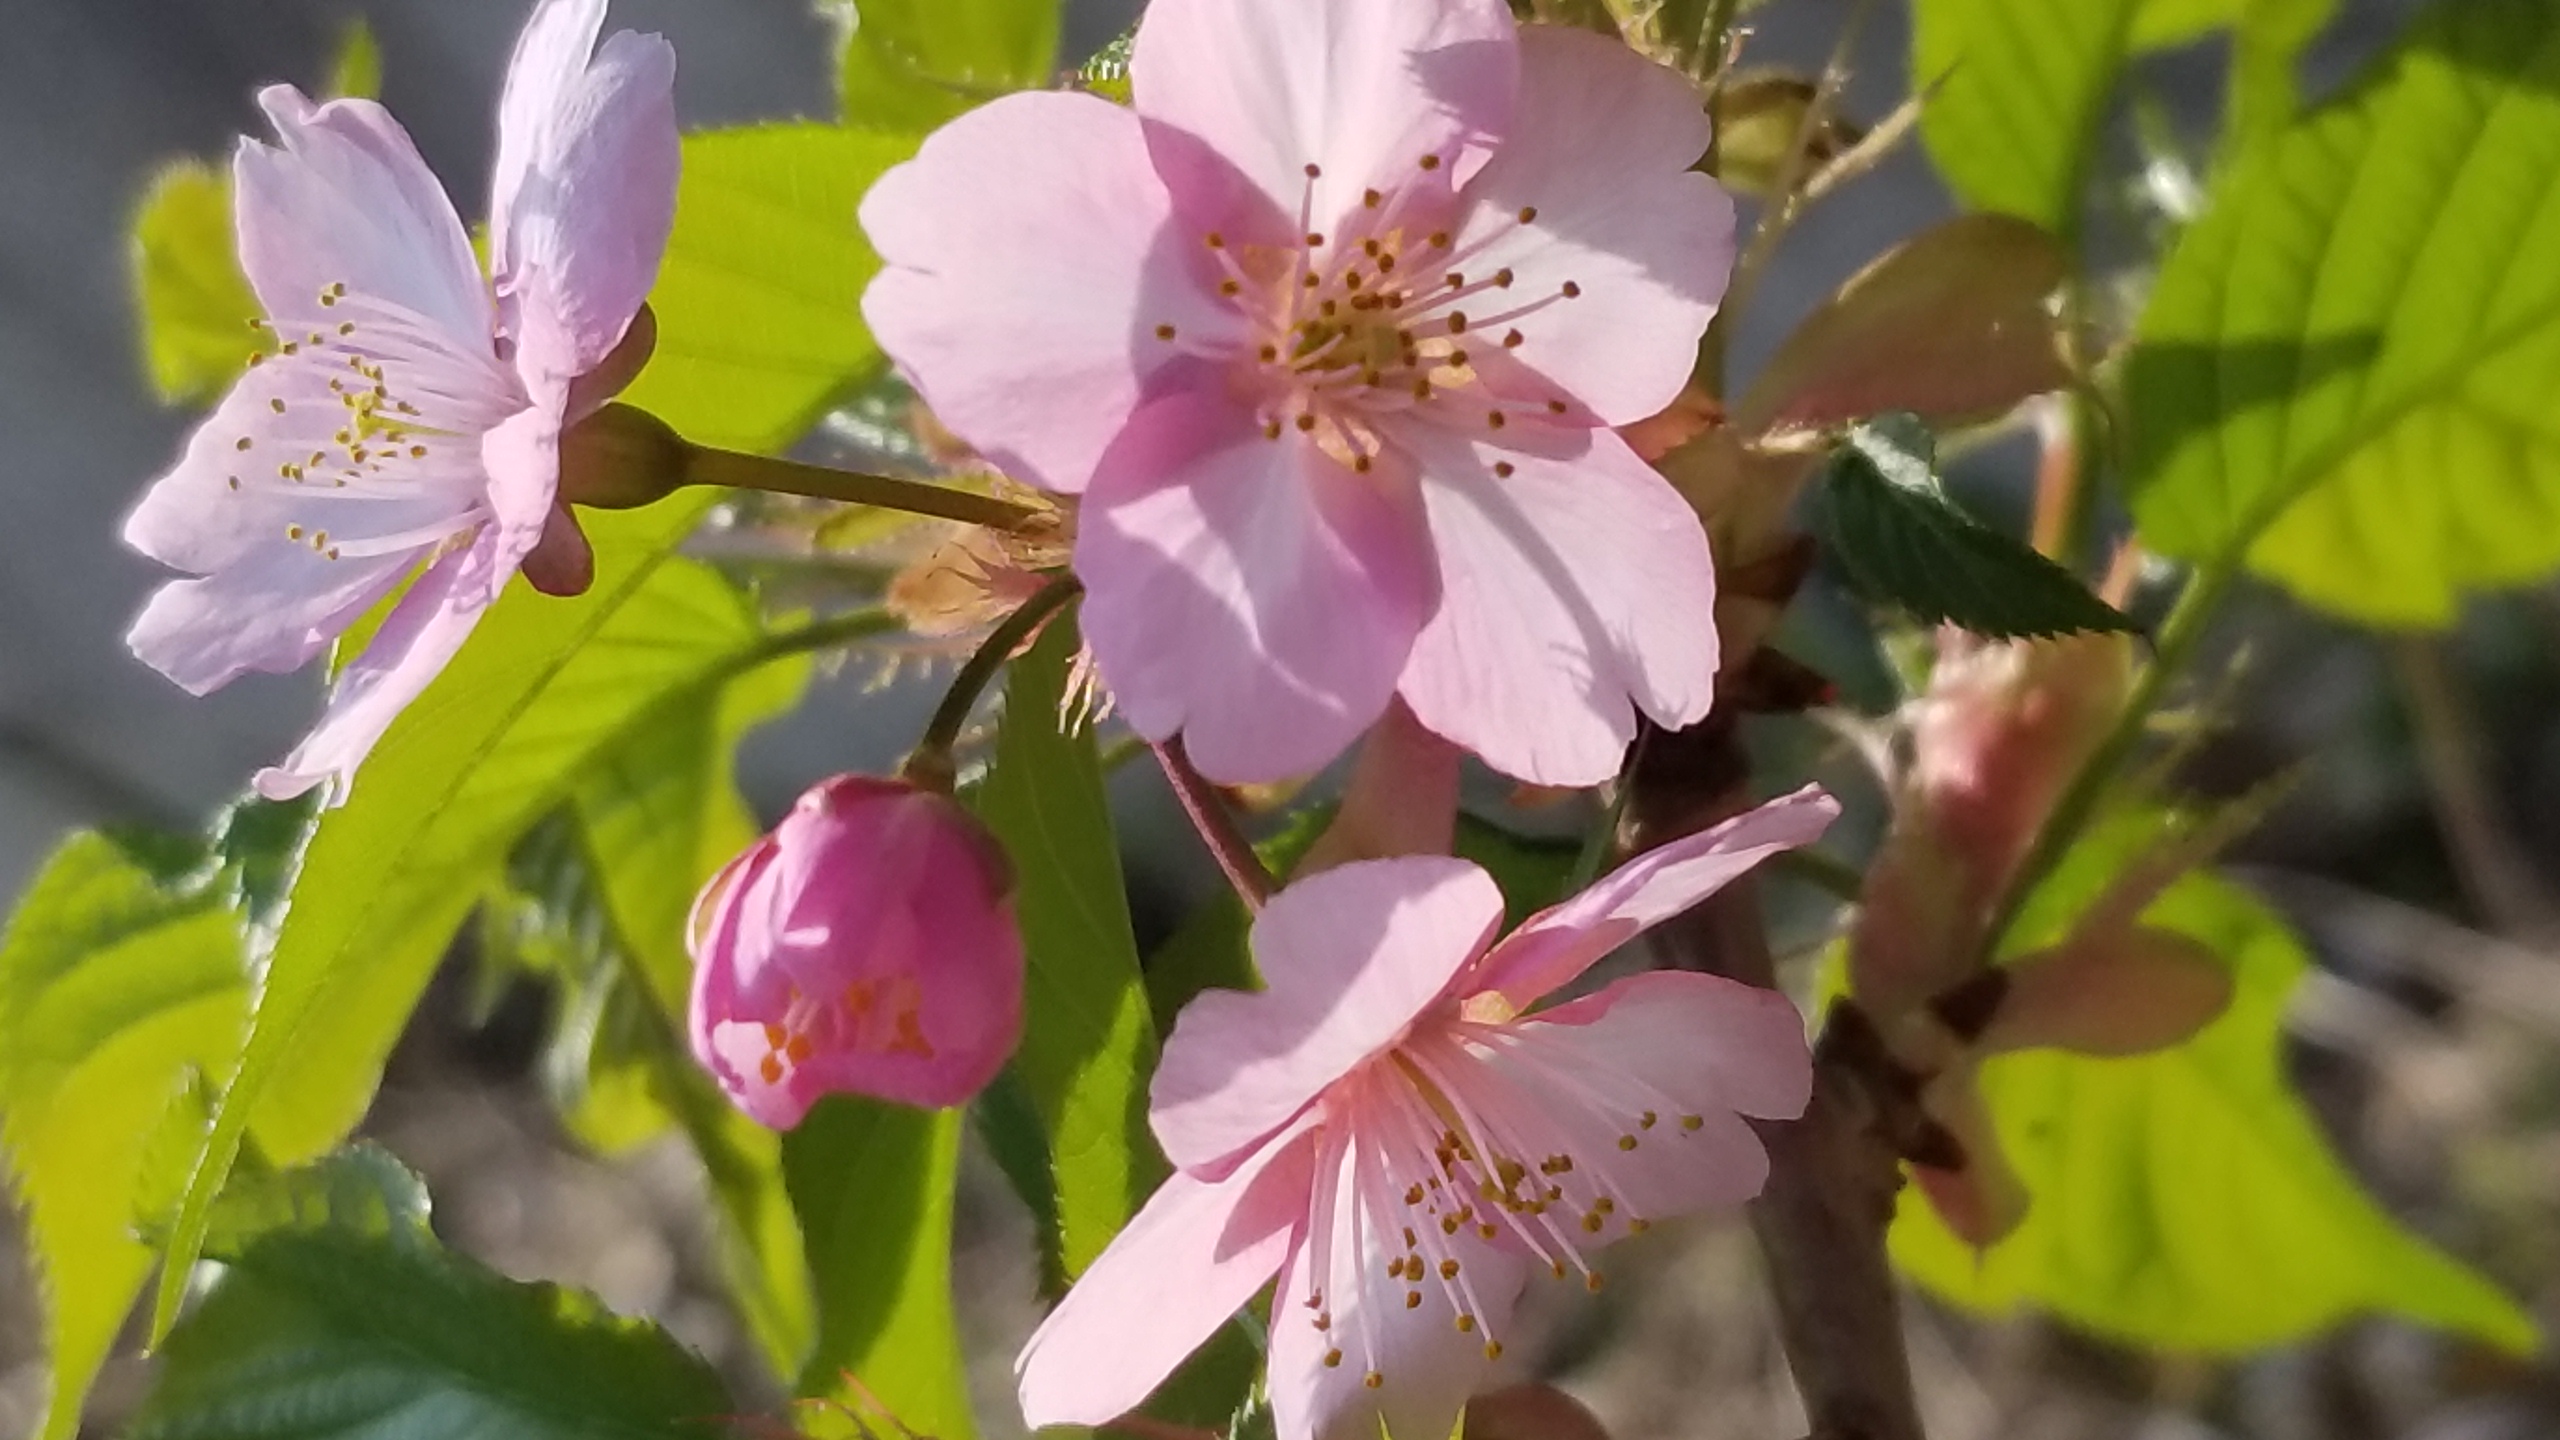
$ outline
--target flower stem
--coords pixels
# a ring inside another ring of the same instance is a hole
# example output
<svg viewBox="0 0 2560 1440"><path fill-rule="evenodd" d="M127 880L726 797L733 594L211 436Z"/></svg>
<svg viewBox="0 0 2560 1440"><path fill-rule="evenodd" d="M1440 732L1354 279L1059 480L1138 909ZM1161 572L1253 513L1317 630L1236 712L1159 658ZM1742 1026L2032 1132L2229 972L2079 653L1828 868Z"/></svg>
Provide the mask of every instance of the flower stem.
<svg viewBox="0 0 2560 1440"><path fill-rule="evenodd" d="M687 483L782 493L897 510L1006 530L1022 530L1047 521L1046 511L956 487L921 481L841 470L782 459L695 445L689 451L685 476Z"/></svg>
<svg viewBox="0 0 2560 1440"><path fill-rule="evenodd" d="M951 788L956 768L951 756L961 730L992 679L1049 617L1082 591L1080 584L1072 575L1062 575L1046 584L997 625L963 665L927 723L922 737L901 768L904 779L946 792Z"/></svg>
<svg viewBox="0 0 2560 1440"><path fill-rule="evenodd" d="M786 630L768 633L757 644L737 656L726 669L731 677L782 658L824 650L893 632L901 627L899 619L885 608L875 607L834 615Z"/></svg>
<svg viewBox="0 0 2560 1440"><path fill-rule="evenodd" d="M1231 885L1249 910L1259 910L1275 888L1274 882L1214 787L1192 764L1178 735L1152 745L1174 794Z"/></svg>

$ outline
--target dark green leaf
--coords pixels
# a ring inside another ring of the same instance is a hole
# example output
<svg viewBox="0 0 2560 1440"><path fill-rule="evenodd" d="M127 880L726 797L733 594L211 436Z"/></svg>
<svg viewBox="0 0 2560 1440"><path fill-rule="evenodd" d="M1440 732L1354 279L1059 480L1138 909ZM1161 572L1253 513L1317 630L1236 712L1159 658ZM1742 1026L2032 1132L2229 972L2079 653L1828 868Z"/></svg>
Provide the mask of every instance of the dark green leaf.
<svg viewBox="0 0 2560 1440"><path fill-rule="evenodd" d="M731 1404L710 1368L655 1326L613 1318L590 1298L550 1286L514 1283L465 1258L437 1250L421 1230L378 1235L322 1229L273 1233L254 1242L235 1259L209 1299L170 1337L160 1381L128 1434L135 1440L379 1440L461 1440L502 1435L517 1440L653 1440L718 1435Z"/></svg>
<svg viewBox="0 0 2560 1440"><path fill-rule="evenodd" d="M962 1125L960 1110L926 1112L848 1096L824 1098L782 1143L785 1174L801 1223L818 1300L818 1339L798 1386L802 1395L828 1398L859 1411L875 1396L909 1431L938 1440L970 1440L974 1430L951 1294L951 1228ZM870 1423L895 1433L875 1412Z"/></svg>
<svg viewBox="0 0 2560 1440"><path fill-rule="evenodd" d="M2365 622L2443 625L2469 590L2533 581L2560 559L2560 304L2560 154L2560 10L2540 0L2475 0L2437 7L2364 85L2244 154L2215 184L2205 216L2186 232L2164 268L2125 377L2132 426L2131 500L2143 542L2161 553L2216 567L2242 562L2314 603Z"/></svg>
<svg viewBox="0 0 2560 1440"><path fill-rule="evenodd" d="M338 1150L309 1165L251 1175L245 1165L236 1173L217 1204L203 1247L208 1259L237 1260L264 1236L283 1231L331 1230L363 1238L425 1240L431 1205L423 1180L389 1152L368 1141Z"/></svg>
<svg viewBox="0 0 2560 1440"><path fill-rule="evenodd" d="M977 104L1009 91L1044 86L1053 80L1060 25L1061 0L827 0L846 30L839 79L844 121L851 124L920 132L933 128Z"/></svg>
<svg viewBox="0 0 2560 1440"><path fill-rule="evenodd" d="M1015 902L1028 959L1025 1033L1013 1064L1045 1126L1057 1188L1062 1260L1067 1279L1081 1273L1167 1172L1144 1122L1148 1086L1158 1047L1138 960L1099 759L1089 727L1062 715L1077 638L1071 618L1052 622L1033 649L1012 662L993 768L975 796L976 810L1005 845L1017 873Z"/></svg>
<svg viewBox="0 0 2560 1440"><path fill-rule="evenodd" d="M2131 622L2066 571L2022 543L1970 517L1954 505L1936 481L1929 437L1910 417L1889 417L1851 428L1848 445L1837 455L1815 504L1815 528L1848 582L1870 601L1896 606L1923 623L1948 623L1978 634L2001 637L2130 630Z"/></svg>

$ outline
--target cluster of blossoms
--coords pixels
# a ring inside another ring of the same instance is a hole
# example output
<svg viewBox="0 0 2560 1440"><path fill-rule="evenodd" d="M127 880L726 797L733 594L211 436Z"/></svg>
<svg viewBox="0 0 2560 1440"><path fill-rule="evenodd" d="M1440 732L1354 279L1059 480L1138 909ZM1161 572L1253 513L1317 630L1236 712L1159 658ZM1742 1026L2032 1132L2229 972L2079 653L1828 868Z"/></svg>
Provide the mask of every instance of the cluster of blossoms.
<svg viewBox="0 0 2560 1440"><path fill-rule="evenodd" d="M1126 722L1225 783L1302 777L1383 724L1462 749L1526 783L1588 787L1616 776L1642 717L1675 728L1705 716L1718 670L1712 565L1700 519L1618 434L1680 393L1732 260L1732 205L1695 166L1710 138L1699 96L1683 78L1596 34L1517 25L1503 0L1154 0L1134 40L1131 107L1065 92L1011 95L954 120L872 190L858 218L886 265L863 301L868 323L943 425L1010 478L1063 497L1091 662ZM1801 1020L1783 996L1700 975L1649 973L1537 1010L1609 951L1829 823L1832 802L1808 790L1641 857L1499 939L1503 903L1483 870L1431 853L1320 863L1268 901L1252 930L1264 992L1205 994L1182 1012L1153 1083L1152 1125L1177 1173L1075 1287L1021 1357L1022 1403L1034 1423L1109 1422L1275 1276L1270 1385L1283 1437L1446 1436L1536 1270L1601 1284L1594 1248L1663 1220L1756 1194L1767 1163L1745 1120L1798 1115L1811 1083ZM604 0L542 0L507 76L485 277L460 220L398 127L371 102L264 95L282 147L245 143L237 161L241 252L274 341L134 513L131 543L182 570L136 624L134 650L191 690L305 663L367 611L399 595L295 755L258 781L270 796L346 786L374 741L452 656L510 576L574 593L593 562L560 493L561 437L636 374L653 338L644 300L669 231L677 157L664 42L602 31ZM833 778L706 887L693 920L695 1053L750 1116L786 1128L832 1091L931 1107L964 1103L1004 1065L1021 1030L1023 953L1002 852L950 794L948 755L922 753L903 779Z"/></svg>

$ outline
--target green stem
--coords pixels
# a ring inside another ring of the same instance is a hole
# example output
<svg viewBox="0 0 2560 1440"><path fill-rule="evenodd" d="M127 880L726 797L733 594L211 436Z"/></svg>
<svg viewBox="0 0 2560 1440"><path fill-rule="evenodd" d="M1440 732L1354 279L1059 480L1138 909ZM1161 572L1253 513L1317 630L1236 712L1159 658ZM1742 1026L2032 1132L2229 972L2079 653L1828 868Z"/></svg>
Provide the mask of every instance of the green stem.
<svg viewBox="0 0 2560 1440"><path fill-rule="evenodd" d="M2239 567L2237 547L2196 570L2156 636L2152 661L2140 673L2112 728L2092 752L2046 820L2003 895L1984 934L1985 963L1994 956L2029 895L2044 880L2085 829L2113 780L2138 746L2149 719L2169 684L2192 658Z"/></svg>
<svg viewBox="0 0 2560 1440"><path fill-rule="evenodd" d="M903 511L1005 530L1022 530L1047 521L1047 511L955 487L914 480L855 472L697 445L689 449L685 474L686 483L788 494Z"/></svg>
<svg viewBox="0 0 2560 1440"><path fill-rule="evenodd" d="M730 678L770 662L800 654L812 653L891 633L901 628L900 620L886 609L877 607L833 615L795 628L768 633L756 645L739 654L724 668Z"/></svg>
<svg viewBox="0 0 2560 1440"><path fill-rule="evenodd" d="M971 712L994 677L1043 622L1082 590L1073 576L1061 576L1041 588L994 628L962 667L929 720L921 740L901 769L906 779L948 791L954 769L951 753Z"/></svg>

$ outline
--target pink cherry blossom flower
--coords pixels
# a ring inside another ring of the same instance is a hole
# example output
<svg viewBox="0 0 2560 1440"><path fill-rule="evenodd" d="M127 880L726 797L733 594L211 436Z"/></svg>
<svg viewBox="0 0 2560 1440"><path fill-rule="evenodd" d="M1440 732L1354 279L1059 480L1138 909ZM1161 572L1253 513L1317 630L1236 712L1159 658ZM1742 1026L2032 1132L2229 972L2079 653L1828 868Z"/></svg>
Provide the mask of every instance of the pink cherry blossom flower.
<svg viewBox="0 0 2560 1440"><path fill-rule="evenodd" d="M1252 932L1268 991L1207 993L1181 1013L1153 1084L1151 1123L1178 1172L1101 1255L1033 1337L1018 1364L1025 1417L1033 1424L1102 1424L1130 1408L1276 1272L1269 1347L1270 1389L1280 1440L1336 1440L1446 1436L1500 1349L1516 1299L1533 1271L1601 1283L1590 1252L1651 1222L1749 1198L1764 1182L1767 1157L1742 1117L1794 1118L1810 1097L1810 1062L1798 1013L1782 995L1695 973L1648 972L1538 1013L1522 1012L1645 929L1691 906L1771 854L1815 839L1838 811L1830 797L1810 788L1705 833L1646 854L1489 946L1504 914L1498 889L1477 866L1441 856L1353 862L1291 885L1267 904Z"/></svg>
<svg viewBox="0 0 2560 1440"><path fill-rule="evenodd" d="M1075 566L1088 588L1084 631L1126 718L1150 739L1181 733L1203 772L1236 783L1305 773L1337 755L1400 694L1424 724L1522 780L1580 786L1615 773L1640 711L1673 726L1706 712L1717 662L1710 553L1694 513L1611 429L1649 417L1678 394L1730 267L1733 211L1725 194L1690 168L1709 140L1700 98L1681 77L1589 32L1516 25L1502 0L1155 0L1136 34L1133 109L1057 92L1009 96L956 119L866 197L861 218L887 265L863 301L872 328L946 425L1015 477L1082 498Z"/></svg>
<svg viewBox="0 0 2560 1440"><path fill-rule="evenodd" d="M334 779L338 793L389 724L453 656L509 578L532 556L562 589L581 589L592 557L556 497L560 432L628 382L646 356L648 327L632 323L653 280L672 219L678 148L671 101L673 53L661 38L620 31L597 46L607 0L542 0L518 43L502 97L485 279L461 219L404 131L378 104L354 98L316 105L288 85L260 93L280 146L243 139L233 171L241 263L264 311L265 349L125 522L127 543L190 576L162 586L133 625L128 642L139 657L193 693L204 694L248 672L298 669L404 581L409 589L341 676L320 722L287 760L257 777L260 792L281 799Z"/></svg>
<svg viewBox="0 0 2560 1440"><path fill-rule="evenodd" d="M995 840L950 797L900 781L842 775L808 791L776 830L745 851L707 885L697 902L690 944L696 963L689 1032L696 1056L748 1115L774 1129L790 1129L824 1093L856 1093L921 1107L958 1105L982 1089L1004 1064L1021 1034L1024 955L1010 900L1012 872Z"/></svg>

